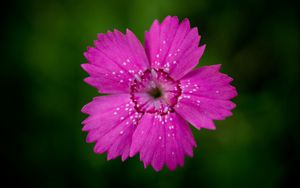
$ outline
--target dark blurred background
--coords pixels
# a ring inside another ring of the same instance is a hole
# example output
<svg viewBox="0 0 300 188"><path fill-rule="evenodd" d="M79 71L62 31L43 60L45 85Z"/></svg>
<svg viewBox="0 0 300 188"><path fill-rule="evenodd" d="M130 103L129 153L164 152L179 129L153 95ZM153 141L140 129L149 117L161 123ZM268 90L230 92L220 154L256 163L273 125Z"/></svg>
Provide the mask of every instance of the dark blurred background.
<svg viewBox="0 0 300 188"><path fill-rule="evenodd" d="M146 1L134 0L129 1L63 0L40 0L14 1L1 5L3 39L1 44L2 62L1 71L2 105L1 157L4 182L21 187L98 187L179 187L188 186L213 188L222 187L293 187L297 187L294 183L299 184L297 172L299 165L299 127L297 123L299 116L299 34L298 13L294 1L258 0L248 1L232 0L228 1L214 0L151 0ZM148 29L155 18L161 20L167 15L177 15L181 20L186 17L190 19L192 26L198 27L202 38L201 43L207 43L206 51L199 65L222 64L222 71L236 79L232 84L237 87L239 94L235 101L237 105L233 116L224 121L216 122L218 129L214 131L201 130L200 132L193 130L198 144L193 158L186 158L184 168L178 168L173 173L165 169L157 174L152 168L144 169L138 156L123 162L119 159L106 162L106 155L97 155L92 152L93 144L85 144L86 133L81 131L81 122L86 116L80 112L81 107L98 94L96 90L82 81L87 75L79 66L86 61L82 55L87 46L92 44L98 33L116 28L122 31L129 27L143 42L144 31Z"/></svg>

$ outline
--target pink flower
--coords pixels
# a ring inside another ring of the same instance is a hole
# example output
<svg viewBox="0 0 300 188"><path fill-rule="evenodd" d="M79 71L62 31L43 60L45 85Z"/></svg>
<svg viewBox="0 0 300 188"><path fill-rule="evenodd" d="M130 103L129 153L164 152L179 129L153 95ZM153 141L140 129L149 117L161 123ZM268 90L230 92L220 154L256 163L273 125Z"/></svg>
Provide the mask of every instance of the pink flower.
<svg viewBox="0 0 300 188"><path fill-rule="evenodd" d="M221 65L206 66L193 70L204 52L205 44L199 47L200 37L196 28L190 28L189 19L184 19L180 24L177 17L167 16L161 24L155 19L149 31L145 33L145 43L144 48L134 34L128 28L125 35L117 30L104 34L99 34L97 39L94 43L95 47L90 47L84 54L89 63L82 65L83 69L90 74L84 81L98 89L100 93L104 93L109 95L95 97L92 101L83 107L82 112L90 115L84 122L83 130L88 132L86 142L96 142L94 152L98 154L106 152L108 160L121 156L122 161L139 153L145 167L151 164L156 171L161 170L165 164L170 170L174 170L178 165L183 167L185 155L193 157L193 148L197 146L187 121L197 128L216 129L213 120L222 120L232 115L231 111L236 105L229 100L237 95L236 89L229 84L233 79L219 72Z"/></svg>

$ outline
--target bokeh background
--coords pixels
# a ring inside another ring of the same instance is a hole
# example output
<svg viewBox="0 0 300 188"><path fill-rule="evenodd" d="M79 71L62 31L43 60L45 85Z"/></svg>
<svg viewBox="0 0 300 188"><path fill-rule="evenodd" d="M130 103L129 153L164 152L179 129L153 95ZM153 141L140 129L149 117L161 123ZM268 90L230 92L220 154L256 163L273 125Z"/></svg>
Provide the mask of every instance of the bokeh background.
<svg viewBox="0 0 300 188"><path fill-rule="evenodd" d="M2 6L2 45L1 81L2 109L1 154L4 177L10 185L37 187L87 187L91 188L110 187L182 187L187 186L212 188L223 187L293 187L299 183L297 174L299 163L299 128L297 124L299 117L299 27L296 6L293 1L261 0L246 1L232 0L227 1L215 0L153 0L149 1L132 0L128 1L66 0L29 0L27 1L12 1ZM82 55L87 46L92 44L98 33L116 28L122 31L129 27L143 42L144 31L148 30L154 18L161 20L167 15L177 15L181 20L186 17L190 19L192 26L198 27L202 38L201 43L207 43L206 52L198 65L222 64L222 71L232 76L236 80L232 83L237 87L239 95L234 101L237 105L233 116L223 121L217 122L217 131L193 131L198 144L193 158L186 158L184 168L178 168L173 173L165 169L158 173L151 168L144 169L138 157L132 158L123 163L120 159L106 162L106 155L97 155L92 152L93 144L85 144L86 133L81 131L81 122L87 116L80 112L82 106L99 93L82 81L87 75L79 66L86 61Z"/></svg>

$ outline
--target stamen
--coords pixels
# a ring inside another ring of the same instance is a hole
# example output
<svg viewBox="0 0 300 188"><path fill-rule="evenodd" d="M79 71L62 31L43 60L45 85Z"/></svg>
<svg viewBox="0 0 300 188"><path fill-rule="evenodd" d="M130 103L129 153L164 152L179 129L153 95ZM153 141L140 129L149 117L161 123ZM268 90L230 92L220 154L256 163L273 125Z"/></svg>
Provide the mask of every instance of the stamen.
<svg viewBox="0 0 300 188"><path fill-rule="evenodd" d="M150 85L152 88L156 88L156 84L152 81L150 81Z"/></svg>
<svg viewBox="0 0 300 188"><path fill-rule="evenodd" d="M156 69L151 69L151 74L153 78L157 78L157 76L158 76L156 71L154 70Z"/></svg>
<svg viewBox="0 0 300 188"><path fill-rule="evenodd" d="M166 113L169 109L169 107L167 105L164 109L164 113Z"/></svg>
<svg viewBox="0 0 300 188"><path fill-rule="evenodd" d="M155 109L158 110L159 110L159 107L156 101L154 101L153 104Z"/></svg>
<svg viewBox="0 0 300 188"><path fill-rule="evenodd" d="M142 81L139 75L136 74L134 75L137 81L141 82Z"/></svg>

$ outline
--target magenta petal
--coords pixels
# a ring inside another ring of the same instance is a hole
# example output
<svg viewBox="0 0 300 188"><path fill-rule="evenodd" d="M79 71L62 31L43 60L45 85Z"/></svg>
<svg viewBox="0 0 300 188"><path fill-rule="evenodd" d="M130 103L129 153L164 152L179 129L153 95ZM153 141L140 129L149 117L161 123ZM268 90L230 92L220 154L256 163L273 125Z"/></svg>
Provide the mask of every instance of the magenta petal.
<svg viewBox="0 0 300 188"><path fill-rule="evenodd" d="M108 159L112 159L122 155L122 160L124 160L129 156L129 152L133 133L136 127L137 122L141 115L135 111L133 104L130 99L130 94L117 94L115 95L103 96L94 98L94 100L83 107L82 112L86 113L90 115L83 123L84 125L83 130L88 131L87 142L97 142L93 150L97 153L102 153L108 151Z"/></svg>
<svg viewBox="0 0 300 188"><path fill-rule="evenodd" d="M100 154L104 152L108 151L107 159L110 160L115 158L119 156L122 156L122 160L124 160L128 157L129 147L131 143L133 131L134 131L136 127L132 123L127 125L124 121L116 126L104 135L98 139L94 148L94 152Z"/></svg>
<svg viewBox="0 0 300 188"><path fill-rule="evenodd" d="M237 95L235 87L231 86L230 83L233 79L228 76L219 72L220 68L220 65L214 65L212 66L205 66L191 72L182 79L181 82L182 94L177 105L175 106L175 110L198 129L203 128L212 129L216 129L212 120L222 120L232 115L231 109L235 108L235 104L229 100Z"/></svg>
<svg viewBox="0 0 300 188"><path fill-rule="evenodd" d="M160 25L156 19L150 29L145 35L145 47L147 55L152 67L158 69L162 69L170 74L170 76L176 80L180 79L182 77L190 71L196 66L204 51L205 45L198 47L200 40L197 28L190 28L190 25L188 19L184 19L180 24L177 17L167 16Z"/></svg>
<svg viewBox="0 0 300 188"><path fill-rule="evenodd" d="M135 155L141 148L146 141L146 136L144 135L148 135L153 123L154 118L155 117L151 114L146 113L140 121L139 124L136 129L133 135L133 138L132 138L134 141L131 146L130 151L130 155L131 157Z"/></svg>
<svg viewBox="0 0 300 188"><path fill-rule="evenodd" d="M143 47L133 33L129 30L127 30L125 35L120 32L116 30L113 32L109 32L106 34L99 34L98 39L94 42L96 47L90 47L84 54L87 60L88 60L88 64L82 65L83 69L91 75L85 81L89 84L97 88L100 92L105 93L129 93L129 84L134 78L134 74L140 71L144 71L145 69L149 68L149 64Z"/></svg>
<svg viewBox="0 0 300 188"><path fill-rule="evenodd" d="M207 118L202 112L197 111L197 108L189 105L192 105L189 103L182 103L181 101L180 106L178 105L176 109L175 107L176 112L180 114L183 118L190 122L194 127L198 129L202 128L211 129L211 130L215 129L215 126L212 120L212 119Z"/></svg>
<svg viewBox="0 0 300 188"><path fill-rule="evenodd" d="M132 143L130 151L130 156L134 156L139 151L141 160L144 162L144 166L147 167L150 163L153 168L157 171L161 170L165 164L170 170L174 170L178 165L183 166L184 162L184 155L193 156L193 148L196 144L190 129L184 120L179 116L175 113L170 113L172 114L162 116L151 114L145 114L142 118L138 126L133 135L132 139Z"/></svg>
<svg viewBox="0 0 300 188"><path fill-rule="evenodd" d="M167 158L166 153L166 146L165 148L166 139L164 135L165 131L163 126L157 121L155 121L153 126L157 126L157 132L153 134L154 138L154 141L152 142L156 142L156 145L153 154L151 162L152 167L157 171L160 171L163 167L166 162ZM149 156L150 158L150 155Z"/></svg>

